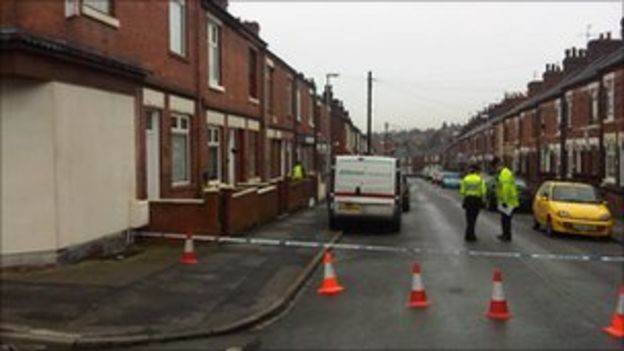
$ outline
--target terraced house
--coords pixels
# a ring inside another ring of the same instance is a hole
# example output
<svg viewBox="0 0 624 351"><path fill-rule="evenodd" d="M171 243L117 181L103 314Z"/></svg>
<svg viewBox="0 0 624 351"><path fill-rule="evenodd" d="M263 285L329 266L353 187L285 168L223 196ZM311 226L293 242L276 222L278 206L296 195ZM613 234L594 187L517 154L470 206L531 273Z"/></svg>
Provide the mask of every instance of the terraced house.
<svg viewBox="0 0 624 351"><path fill-rule="evenodd" d="M2 265L78 259L122 240L130 229L204 233L236 233L318 200L328 163L318 161L328 156L330 113L313 81L274 54L260 36L260 24L241 20L229 14L227 0L180 0L146 1L90 0L38 1L3 0L0 4L0 68L2 131ZM296 183L288 179L293 160L302 159L309 177ZM346 137L337 136L336 144L346 144Z"/></svg>
<svg viewBox="0 0 624 351"><path fill-rule="evenodd" d="M469 161L488 160L493 154L501 157L534 187L545 179L574 179L588 182L600 186L615 213L624 214L624 49L623 40L612 38L611 33L602 33L599 37L588 42L586 48L571 48L565 51L562 68L554 64L547 64L541 80L529 82L526 93L514 102L511 109L490 115L467 127L443 153L447 166L462 168ZM486 143L486 149L469 146L473 140L494 135L498 142ZM624 19L622 19L622 31L624 36ZM457 154L462 155L458 162Z"/></svg>

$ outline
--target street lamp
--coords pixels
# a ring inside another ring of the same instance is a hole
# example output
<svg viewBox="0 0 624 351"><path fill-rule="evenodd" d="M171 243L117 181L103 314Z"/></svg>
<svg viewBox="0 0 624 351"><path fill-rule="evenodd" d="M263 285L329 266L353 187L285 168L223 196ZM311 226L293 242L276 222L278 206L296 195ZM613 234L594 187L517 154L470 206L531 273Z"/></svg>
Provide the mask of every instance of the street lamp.
<svg viewBox="0 0 624 351"><path fill-rule="evenodd" d="M326 77L325 92L325 103L328 115L328 122L329 140L328 144L329 146L328 159L327 166L330 166L333 159L333 141L332 124L330 106L330 99L329 95L330 87L330 78L335 78L339 77L339 73L328 73L324 76Z"/></svg>

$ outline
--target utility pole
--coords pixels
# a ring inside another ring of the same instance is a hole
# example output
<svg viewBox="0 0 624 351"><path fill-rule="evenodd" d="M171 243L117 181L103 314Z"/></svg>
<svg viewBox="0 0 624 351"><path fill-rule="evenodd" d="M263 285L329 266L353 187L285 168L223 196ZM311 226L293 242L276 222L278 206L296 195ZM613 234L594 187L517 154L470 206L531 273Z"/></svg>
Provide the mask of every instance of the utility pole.
<svg viewBox="0 0 624 351"><path fill-rule="evenodd" d="M386 122L384 124L384 131L385 129L384 136L384 142L383 155L385 156L387 155L388 145L388 139L389 135L388 134L389 124L390 123Z"/></svg>
<svg viewBox="0 0 624 351"><path fill-rule="evenodd" d="M373 81L372 75L372 71L368 71L367 88L367 146L367 154L370 155L372 154L372 79Z"/></svg>

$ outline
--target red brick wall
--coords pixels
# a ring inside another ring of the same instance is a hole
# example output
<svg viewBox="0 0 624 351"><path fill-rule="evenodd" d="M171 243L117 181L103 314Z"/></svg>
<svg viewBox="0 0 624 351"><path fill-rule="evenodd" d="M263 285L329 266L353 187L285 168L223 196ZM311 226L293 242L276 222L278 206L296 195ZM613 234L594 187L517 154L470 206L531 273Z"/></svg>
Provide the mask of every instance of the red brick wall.
<svg viewBox="0 0 624 351"><path fill-rule="evenodd" d="M150 202L150 218L149 225L143 228L148 231L185 233L184 232L190 231L196 234L217 234L221 231L219 218L221 214L220 197L218 193L206 193L204 196L204 202L200 204L190 203L158 202Z"/></svg>
<svg viewBox="0 0 624 351"><path fill-rule="evenodd" d="M274 78L274 108L276 119L276 123L270 122L270 126L286 129L292 129L294 126L294 117L289 113L290 109L291 100L287 92L287 86L292 83L290 77L294 79L293 72L287 67L276 60L274 60L275 65Z"/></svg>
<svg viewBox="0 0 624 351"><path fill-rule="evenodd" d="M140 63L150 70L153 75L151 79L156 82L166 82L167 86L191 93L195 88L196 77L194 65L196 61L194 50L188 50L186 58L180 58L169 52L168 1L114 1L114 17L120 21L120 28L115 28L84 15L70 18L65 18L65 1L36 1L4 0L3 2L15 2L14 22L24 29L36 34L52 38L63 39L104 54ZM199 5L199 1L188 1L188 15L187 48L194 48L195 38L190 29L197 25L195 14Z"/></svg>
<svg viewBox="0 0 624 351"><path fill-rule="evenodd" d="M257 76L258 98L262 100L264 86L260 68L265 61L262 47L254 43L248 38L224 22L221 28L221 69L222 85L226 90L222 92L208 88L208 64L207 55L202 55L204 62L200 62L202 96L210 107L250 117L261 118L261 104L250 101L249 90L249 48L254 48L257 53ZM207 40L206 25L201 25L201 37L199 49L201 53L207 53Z"/></svg>

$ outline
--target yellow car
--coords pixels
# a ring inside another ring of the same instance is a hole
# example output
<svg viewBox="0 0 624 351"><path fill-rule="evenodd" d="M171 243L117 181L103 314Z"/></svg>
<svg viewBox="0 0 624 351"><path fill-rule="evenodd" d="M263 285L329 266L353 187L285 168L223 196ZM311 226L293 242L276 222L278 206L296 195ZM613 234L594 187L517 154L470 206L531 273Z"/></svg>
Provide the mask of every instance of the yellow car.
<svg viewBox="0 0 624 351"><path fill-rule="evenodd" d="M539 230L541 226L545 226L547 235L552 236L556 233L564 233L599 237L610 237L614 223L610 211L593 186L584 183L560 181L546 181L539 188L534 198L532 208L533 208L534 228Z"/></svg>

